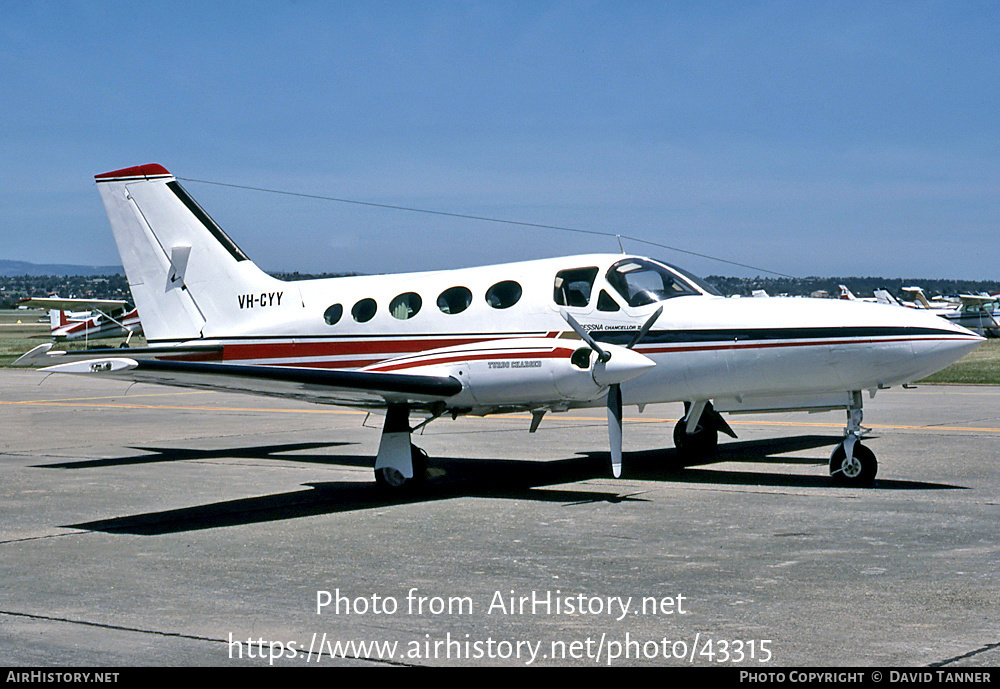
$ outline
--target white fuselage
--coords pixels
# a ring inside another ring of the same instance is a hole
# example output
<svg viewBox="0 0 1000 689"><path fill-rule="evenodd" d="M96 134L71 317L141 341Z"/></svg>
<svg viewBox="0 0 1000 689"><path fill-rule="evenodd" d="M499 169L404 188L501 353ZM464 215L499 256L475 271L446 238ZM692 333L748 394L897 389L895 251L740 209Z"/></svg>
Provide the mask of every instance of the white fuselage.
<svg viewBox="0 0 1000 689"><path fill-rule="evenodd" d="M527 338L559 338L575 347L583 346L560 313L569 313L599 341L626 346L640 326L661 305L664 311L634 350L654 360L656 367L622 386L625 404L729 398L735 400L867 390L914 381L946 365L981 343L978 336L928 313L877 304L805 298L729 299L705 292L698 281L678 272L675 277L689 289L680 295L632 306L624 293L609 282L611 270L632 257L603 253L447 271L278 282L262 291L233 296L231 325L213 331L209 323L200 342L222 342L226 362L343 369L434 371L448 373L473 344ZM589 295L559 296L557 274L592 273ZM412 355L444 349L433 362ZM509 371L490 373L501 384L503 375L514 377ZM573 406L600 402L578 400Z"/></svg>

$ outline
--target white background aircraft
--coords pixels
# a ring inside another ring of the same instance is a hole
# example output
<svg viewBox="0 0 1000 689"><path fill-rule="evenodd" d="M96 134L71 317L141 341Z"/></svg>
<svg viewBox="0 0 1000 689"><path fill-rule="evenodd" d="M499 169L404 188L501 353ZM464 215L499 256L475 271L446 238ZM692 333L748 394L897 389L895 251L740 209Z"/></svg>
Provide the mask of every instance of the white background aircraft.
<svg viewBox="0 0 1000 689"><path fill-rule="evenodd" d="M962 294L956 299L937 298L929 301L920 287L908 287L903 289L913 300L911 306L930 310L940 316L971 330L989 337L1000 337L1000 324L995 318L1000 312L1000 295L977 294Z"/></svg>
<svg viewBox="0 0 1000 689"><path fill-rule="evenodd" d="M622 472L622 406L682 401L686 412L673 431L679 454L692 461L714 451L720 431L735 436L719 412L847 410L844 438L831 455L830 470L835 481L870 485L878 469L874 454L862 444L862 393L917 380L956 360L982 343L979 336L927 313L875 304L824 299L725 299L697 277L650 258L620 254L573 256L457 270L283 282L261 272L164 167L151 164L100 174L96 178L150 348L85 354L79 362L41 346L18 360L23 366L65 361L44 370L113 377L178 386L282 396L386 411L375 467L376 482L397 489L420 483L427 457L410 443L415 428L441 417L529 411L534 431L545 413L592 406L607 406L612 472Z"/></svg>
<svg viewBox="0 0 1000 689"><path fill-rule="evenodd" d="M47 297L32 297L20 301L17 305L29 308L41 308L49 310L51 335L54 340L59 341L86 340L125 337L127 343L133 335L141 333L141 325L137 309L126 310L127 302L123 300Z"/></svg>
<svg viewBox="0 0 1000 689"><path fill-rule="evenodd" d="M924 309L986 337L1000 337L1000 323L996 318L1000 311L1000 294L990 295L985 292L977 295L963 294L956 298L942 298L928 299L920 286L902 287L903 292L909 296L912 300L900 302L884 289L875 290L873 298L860 300L896 305L909 308ZM840 284L840 299L854 301L859 300L846 286Z"/></svg>
<svg viewBox="0 0 1000 689"><path fill-rule="evenodd" d="M993 295L983 294L977 295L963 294L959 296L961 303L956 312L950 312L943 314L944 317L966 328L989 337L1000 337L1000 323L997 319L1000 314L1000 295Z"/></svg>

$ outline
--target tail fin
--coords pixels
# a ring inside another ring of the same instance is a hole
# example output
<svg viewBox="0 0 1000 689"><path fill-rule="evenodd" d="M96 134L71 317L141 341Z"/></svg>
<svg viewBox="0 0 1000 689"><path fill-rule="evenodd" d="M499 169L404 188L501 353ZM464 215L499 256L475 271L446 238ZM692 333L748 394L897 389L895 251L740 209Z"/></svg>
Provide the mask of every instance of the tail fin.
<svg viewBox="0 0 1000 689"><path fill-rule="evenodd" d="M878 303L890 304L893 305L900 306L899 302L885 289L876 289L874 294Z"/></svg>
<svg viewBox="0 0 1000 689"><path fill-rule="evenodd" d="M50 323L50 329L53 333L63 326L67 325L69 322L66 316L66 311L59 309L49 309Z"/></svg>
<svg viewBox="0 0 1000 689"><path fill-rule="evenodd" d="M285 283L260 271L165 168L154 163L97 175L95 179L105 207L147 339L152 343L239 334L249 320L247 308L281 305Z"/></svg>

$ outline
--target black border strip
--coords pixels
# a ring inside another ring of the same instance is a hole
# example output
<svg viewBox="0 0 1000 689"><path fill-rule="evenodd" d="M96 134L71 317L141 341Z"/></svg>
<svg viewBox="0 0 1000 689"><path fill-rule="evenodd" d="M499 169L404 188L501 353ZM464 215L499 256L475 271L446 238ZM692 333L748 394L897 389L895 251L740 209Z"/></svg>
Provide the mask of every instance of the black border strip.
<svg viewBox="0 0 1000 689"><path fill-rule="evenodd" d="M200 206L176 180L166 184L184 204L227 251L238 261L250 260L249 258L222 229Z"/></svg>
<svg viewBox="0 0 1000 689"><path fill-rule="evenodd" d="M642 345L663 344L700 344L709 343L724 344L789 340L823 340L857 338L912 337L963 337L964 335L945 328L894 326L843 326L839 327L808 327L741 329L672 330L650 331L642 341ZM613 344L627 345L635 335L635 330L627 331L594 330L589 333L598 341Z"/></svg>

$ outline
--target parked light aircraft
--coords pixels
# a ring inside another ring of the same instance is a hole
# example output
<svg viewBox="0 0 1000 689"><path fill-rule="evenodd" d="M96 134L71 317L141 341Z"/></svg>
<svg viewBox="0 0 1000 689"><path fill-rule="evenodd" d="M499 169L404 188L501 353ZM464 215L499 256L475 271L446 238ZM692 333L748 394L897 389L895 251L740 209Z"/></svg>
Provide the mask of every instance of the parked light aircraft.
<svg viewBox="0 0 1000 689"><path fill-rule="evenodd" d="M922 288L918 286L911 286L909 287L902 287L901 290L908 298L903 304L912 308L917 308L941 311L952 310L956 308L958 300L940 297L936 297L932 299L927 298Z"/></svg>
<svg viewBox="0 0 1000 689"><path fill-rule="evenodd" d="M962 294L956 299L941 299L928 300L921 287L907 287L902 289L913 298L912 307L929 310L939 316L988 337L1000 337L1000 324L996 320L1000 295L977 294Z"/></svg>
<svg viewBox="0 0 1000 689"><path fill-rule="evenodd" d="M720 412L810 411L847 410L845 437L831 455L830 470L834 481L870 485L878 469L874 454L862 444L862 393L914 381L950 364L980 344L982 337L927 313L875 304L824 299L726 299L688 272L649 258L618 253L573 256L457 270L284 282L263 274L163 166L151 164L100 174L96 178L150 347L58 356L43 344L20 359L22 365L67 361L42 369L180 386L278 396L386 411L374 469L377 484L398 489L420 483L427 456L411 444L411 432L437 418L530 411L533 432L545 413L599 405L607 408L612 474L622 472L622 406L682 401L686 412L674 429L675 446L685 459L704 458L715 449L720 431L736 437ZM411 417L426 419L414 428Z"/></svg>
<svg viewBox="0 0 1000 689"><path fill-rule="evenodd" d="M128 343L132 336L142 332L138 311L134 308L126 312L127 302L122 300L46 297L32 297L20 301L17 305L29 308L43 308L49 310L51 333L52 338L57 341L64 341L115 338L125 336Z"/></svg>
<svg viewBox="0 0 1000 689"><path fill-rule="evenodd" d="M857 298L847 286L841 284L839 287L840 292L839 299L850 301L861 301L900 306L902 305L885 289L876 289L873 293L873 297L869 298Z"/></svg>
<svg viewBox="0 0 1000 689"><path fill-rule="evenodd" d="M966 328L989 337L1000 337L1000 324L997 320L997 316L1000 312L1000 295L989 295L985 294L978 295L964 294L960 295L961 305L955 312L947 312L940 315Z"/></svg>

